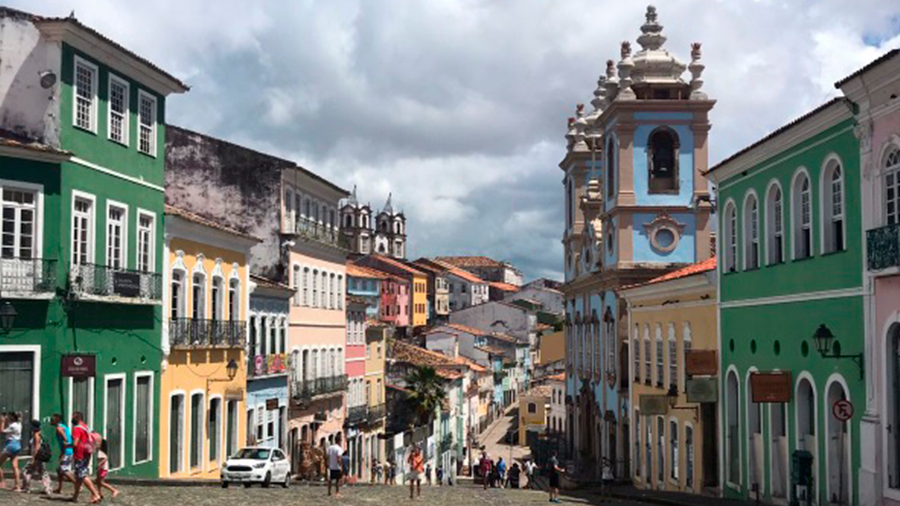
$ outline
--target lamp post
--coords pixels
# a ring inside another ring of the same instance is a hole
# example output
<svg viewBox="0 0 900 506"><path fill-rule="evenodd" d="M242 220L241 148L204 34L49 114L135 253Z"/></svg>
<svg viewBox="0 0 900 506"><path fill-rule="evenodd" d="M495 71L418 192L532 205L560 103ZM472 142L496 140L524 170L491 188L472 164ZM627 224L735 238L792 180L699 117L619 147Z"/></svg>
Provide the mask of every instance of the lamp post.
<svg viewBox="0 0 900 506"><path fill-rule="evenodd" d="M824 324L820 324L813 336L814 343L822 358L843 359L849 359L853 361L858 365L860 372L860 379L864 379L864 371L863 354L842 354L840 343L835 341L835 336L829 328Z"/></svg>
<svg viewBox="0 0 900 506"><path fill-rule="evenodd" d="M0 334L5 335L9 333L18 314L13 305L8 301L0 300Z"/></svg>

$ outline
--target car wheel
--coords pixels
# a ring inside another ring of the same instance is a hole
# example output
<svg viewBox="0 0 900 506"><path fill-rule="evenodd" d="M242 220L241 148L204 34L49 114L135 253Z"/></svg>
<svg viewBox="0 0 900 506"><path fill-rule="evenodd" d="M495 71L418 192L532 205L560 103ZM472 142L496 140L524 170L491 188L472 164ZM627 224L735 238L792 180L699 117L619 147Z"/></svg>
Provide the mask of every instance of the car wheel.
<svg viewBox="0 0 900 506"><path fill-rule="evenodd" d="M262 484L263 488L269 488L271 483L271 472L267 472L267 473L264 480Z"/></svg>
<svg viewBox="0 0 900 506"><path fill-rule="evenodd" d="M283 483L282 485L285 489L289 488L291 481L291 476L290 472L287 472Z"/></svg>
<svg viewBox="0 0 900 506"><path fill-rule="evenodd" d="M229 485L230 484L226 481L222 481L221 485L223 489L227 489Z"/></svg>

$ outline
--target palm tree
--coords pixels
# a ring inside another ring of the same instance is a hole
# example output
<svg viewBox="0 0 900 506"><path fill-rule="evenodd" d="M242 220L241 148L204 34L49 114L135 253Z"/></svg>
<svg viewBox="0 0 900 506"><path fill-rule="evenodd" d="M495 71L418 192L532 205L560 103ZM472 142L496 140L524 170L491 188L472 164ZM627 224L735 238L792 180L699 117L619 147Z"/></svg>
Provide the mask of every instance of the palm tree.
<svg viewBox="0 0 900 506"><path fill-rule="evenodd" d="M406 387L409 391L408 398L409 405L415 413L419 424L423 425L431 422L436 412L442 405L446 397L443 382L433 367L421 366L409 371L405 379Z"/></svg>

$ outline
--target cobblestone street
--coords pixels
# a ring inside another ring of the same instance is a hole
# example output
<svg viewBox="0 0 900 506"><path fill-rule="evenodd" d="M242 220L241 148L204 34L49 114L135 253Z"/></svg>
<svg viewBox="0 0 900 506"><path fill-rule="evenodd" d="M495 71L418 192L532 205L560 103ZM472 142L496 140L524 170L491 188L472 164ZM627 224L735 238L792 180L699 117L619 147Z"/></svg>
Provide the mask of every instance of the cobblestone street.
<svg viewBox="0 0 900 506"><path fill-rule="evenodd" d="M327 498L325 487L317 486L294 485L289 489L274 488L266 489L255 487L248 489L233 487L226 490L210 486L193 486L183 487L121 485L121 496L113 500L107 496L103 504L130 506L173 506L177 504L196 506L219 506L228 504L243 505L254 504L277 505L281 504L326 505L332 504L349 505L394 505L400 503L413 503L409 499L407 486L353 486L343 489L341 498ZM458 506L480 504L495 506L545 505L548 499L546 493L538 491L490 489L486 491L470 484L451 487L423 487L421 500L414 502L425 505ZM0 490L0 504L31 506L65 503L68 496L58 496L46 498L39 494L20 494ZM601 504L598 496L574 497L563 497L563 503L576 504ZM83 494L80 503L88 505L89 495ZM613 501L602 504L630 504L622 501ZM72 487L68 486L65 490L70 493Z"/></svg>

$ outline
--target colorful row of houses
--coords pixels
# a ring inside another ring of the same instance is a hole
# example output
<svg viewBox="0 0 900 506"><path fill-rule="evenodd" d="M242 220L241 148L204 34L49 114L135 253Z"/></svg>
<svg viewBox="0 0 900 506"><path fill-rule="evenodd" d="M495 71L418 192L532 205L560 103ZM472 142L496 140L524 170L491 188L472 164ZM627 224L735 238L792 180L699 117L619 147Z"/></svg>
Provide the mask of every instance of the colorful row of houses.
<svg viewBox="0 0 900 506"><path fill-rule="evenodd" d="M619 478L648 489L710 494L782 504L895 504L900 502L900 439L894 433L900 419L896 278L898 265L897 176L900 164L900 56L896 49L835 84L841 94L708 169L707 114L714 104L703 91L700 43L691 45L691 64L685 65L663 47L665 40L655 9L650 6L638 40L641 49L632 56L630 44L623 43L621 61L610 61L595 93L594 112L570 120L569 149L563 164L567 199L566 256L567 342L567 441L584 462L610 462ZM574 467L575 475L594 478L591 465Z"/></svg>

